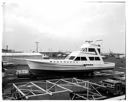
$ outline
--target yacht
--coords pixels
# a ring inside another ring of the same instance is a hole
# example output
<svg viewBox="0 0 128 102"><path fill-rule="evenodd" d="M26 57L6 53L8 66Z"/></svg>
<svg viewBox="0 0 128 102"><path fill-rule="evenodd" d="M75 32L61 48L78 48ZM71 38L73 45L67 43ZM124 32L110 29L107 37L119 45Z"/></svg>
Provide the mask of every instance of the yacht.
<svg viewBox="0 0 128 102"><path fill-rule="evenodd" d="M74 51L68 55L65 59L43 59L39 60L31 59L27 59L27 62L30 69L30 73L31 72L35 74L40 74L45 72L49 72L55 74L54 72L58 72L59 73L64 72L68 73L66 72L71 72L71 73L75 72L79 73L77 72L92 72L98 70L110 70L115 68L115 63L108 62L104 62L101 55L101 46L98 44L91 42L86 41L80 48L78 51Z"/></svg>

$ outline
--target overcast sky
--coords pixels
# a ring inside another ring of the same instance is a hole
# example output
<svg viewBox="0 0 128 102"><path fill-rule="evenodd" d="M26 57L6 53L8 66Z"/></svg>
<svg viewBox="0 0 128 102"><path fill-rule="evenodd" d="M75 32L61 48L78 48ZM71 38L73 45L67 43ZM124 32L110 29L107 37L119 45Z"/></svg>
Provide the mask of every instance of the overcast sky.
<svg viewBox="0 0 128 102"><path fill-rule="evenodd" d="M39 50L42 51L47 51L51 49L53 51L64 50L69 50L71 51L76 50L83 44L85 40L95 40L102 39L103 41L103 50L104 52L108 52L110 50L114 52L118 52L123 53L125 52L125 4L123 3L108 3L89 2L85 2L85 0L30 0L15 0L7 1L6 2L4 11L5 15L5 32L3 35L3 48L5 48L5 44L9 46L9 49L13 49L25 51L30 51L35 50L35 42L39 40Z"/></svg>

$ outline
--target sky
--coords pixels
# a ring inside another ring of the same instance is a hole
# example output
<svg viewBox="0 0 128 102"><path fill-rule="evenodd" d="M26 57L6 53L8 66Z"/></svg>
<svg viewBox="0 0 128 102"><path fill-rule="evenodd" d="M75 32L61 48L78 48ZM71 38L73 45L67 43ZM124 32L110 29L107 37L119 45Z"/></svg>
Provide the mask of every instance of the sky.
<svg viewBox="0 0 128 102"><path fill-rule="evenodd" d="M3 13L4 24L3 25L4 30L3 31L2 47L5 48L6 45L8 45L9 49L12 49L24 51L32 51L36 49L35 46L35 42L38 41L39 43L39 51L72 51L76 50L87 40L93 40L93 41L101 39L103 40L102 45L102 51L105 52L109 52L109 51L121 53L125 53L125 3L107 2L101 2L103 3L95 2L87 2L84 0L25 0L5 0L6 2L4 6Z"/></svg>

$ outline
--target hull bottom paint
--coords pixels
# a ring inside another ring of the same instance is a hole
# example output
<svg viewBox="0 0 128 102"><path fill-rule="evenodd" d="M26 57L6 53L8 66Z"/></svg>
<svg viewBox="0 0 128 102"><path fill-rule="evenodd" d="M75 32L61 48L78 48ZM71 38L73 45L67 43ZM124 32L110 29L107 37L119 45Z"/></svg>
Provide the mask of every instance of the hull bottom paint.
<svg viewBox="0 0 128 102"><path fill-rule="evenodd" d="M30 73L36 76L45 76L46 74L46 78L48 76L54 75L57 76L55 75L64 76L80 76L85 75L85 76L89 74L89 73L93 73L94 71L98 71L102 69L90 70L76 70L72 71L74 70L62 71L58 70L60 71L54 70L44 70L36 69L32 69L31 68ZM112 70L114 68L110 68L109 70ZM103 70L108 70L108 69L107 67L106 69Z"/></svg>

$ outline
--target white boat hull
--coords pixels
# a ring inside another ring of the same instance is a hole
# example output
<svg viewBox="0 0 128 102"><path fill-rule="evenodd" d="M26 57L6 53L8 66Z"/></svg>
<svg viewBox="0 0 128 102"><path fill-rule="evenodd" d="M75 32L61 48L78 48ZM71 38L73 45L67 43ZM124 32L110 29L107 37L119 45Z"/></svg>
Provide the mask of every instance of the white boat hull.
<svg viewBox="0 0 128 102"><path fill-rule="evenodd" d="M107 70L114 69L115 65L114 63L97 64L95 65L90 66L89 64L60 64L56 63L42 62L31 60L27 60L28 66L29 64L30 71L41 72L41 71L46 72L44 71L49 72L47 71L54 72L83 72L88 71L103 70Z"/></svg>

